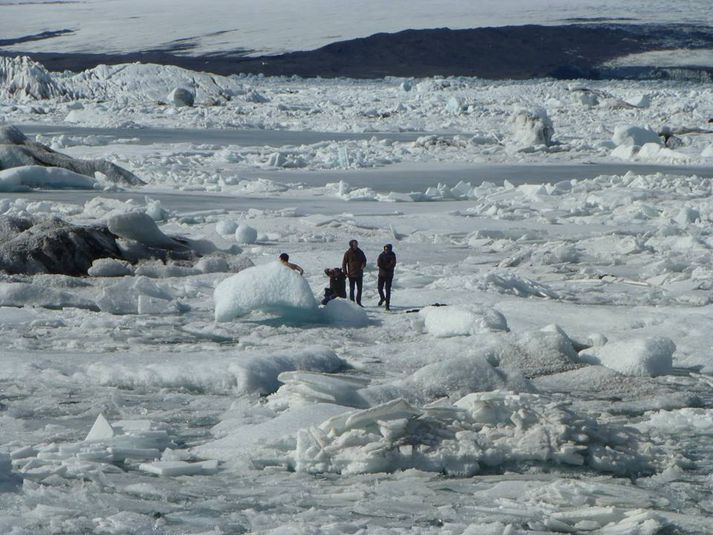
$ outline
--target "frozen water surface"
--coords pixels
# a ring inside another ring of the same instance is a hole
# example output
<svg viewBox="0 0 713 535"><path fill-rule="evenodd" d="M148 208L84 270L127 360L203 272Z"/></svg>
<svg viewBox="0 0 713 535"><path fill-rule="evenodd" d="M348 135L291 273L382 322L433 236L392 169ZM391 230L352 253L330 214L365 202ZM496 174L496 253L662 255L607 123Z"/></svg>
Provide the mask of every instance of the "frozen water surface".
<svg viewBox="0 0 713 535"><path fill-rule="evenodd" d="M358 81L215 77L212 85L197 74L194 107L156 103L193 74L173 68L134 65L74 74L51 74L52 98L37 98L48 79L34 70L26 95L0 93L2 116L55 150L80 158L103 158L122 166L149 183L144 187L54 191L50 180L27 183L38 190L2 194L0 236L4 243L22 232L17 218L59 218L74 224L110 224L123 250L145 252L134 266L111 259L96 262L87 278L53 274L0 275L0 531L4 533L446 533L459 534L576 533L711 533L713 462L713 369L711 336L713 242L711 88L704 84L673 82L489 82L461 79L406 80ZM339 267L349 239L357 239L367 256L363 310L341 301L317 308L328 282L324 268ZM375 257L391 242L398 258L390 313L377 306ZM274 262L282 251L305 270L303 277ZM252 228L249 243L236 243L235 230Z"/></svg>

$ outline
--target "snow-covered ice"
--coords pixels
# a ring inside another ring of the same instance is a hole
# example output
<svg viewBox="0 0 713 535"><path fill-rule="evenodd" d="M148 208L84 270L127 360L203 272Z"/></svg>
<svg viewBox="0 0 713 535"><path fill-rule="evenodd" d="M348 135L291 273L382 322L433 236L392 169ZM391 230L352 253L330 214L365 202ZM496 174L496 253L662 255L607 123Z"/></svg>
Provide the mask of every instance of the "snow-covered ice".
<svg viewBox="0 0 713 535"><path fill-rule="evenodd" d="M45 167L32 165L11 168L0 171L0 192L15 192L28 191L34 188L51 189L55 188L74 189L93 189L97 184L95 180L68 170L56 167Z"/></svg>
<svg viewBox="0 0 713 535"><path fill-rule="evenodd" d="M109 184L100 176L85 176L105 189L49 190L50 180L35 182L41 191L5 192L0 200L0 257L8 272L0 275L0 530L5 533L492 533L711 533L713 366L711 359L712 264L711 87L701 83L530 80L494 83L466 78L335 80L216 76L154 65L103 66L83 73L49 73L27 60L1 60L0 113L39 143L83 161L105 160L138 174L147 186ZM318 306L328 281L323 269L338 267L351 238L368 254L362 308L343 298ZM76 230L103 228L117 246L89 259L72 275L34 267L79 261ZM378 307L376 257L388 242L398 257L389 312ZM180 86L194 92L193 106L177 106L167 95ZM496 181L465 173L473 165L505 170ZM304 277L275 261L283 251L304 269ZM21 235L42 247L17 249ZM530 167L544 169L545 179L531 180Z"/></svg>

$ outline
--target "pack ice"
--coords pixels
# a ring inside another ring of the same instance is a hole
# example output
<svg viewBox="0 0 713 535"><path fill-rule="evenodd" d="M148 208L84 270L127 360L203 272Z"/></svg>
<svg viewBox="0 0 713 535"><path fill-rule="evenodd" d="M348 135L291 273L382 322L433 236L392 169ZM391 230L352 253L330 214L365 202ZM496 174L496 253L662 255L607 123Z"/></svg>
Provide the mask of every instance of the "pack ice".
<svg viewBox="0 0 713 535"><path fill-rule="evenodd" d="M0 116L37 136L3 127L0 159L4 188L0 206L0 533L355 533L494 534L557 533L713 534L710 503L712 414L710 341L713 190L710 177L711 84L676 80L636 81L480 80L457 77L363 80L221 76L156 65L105 65L80 73L50 73L29 60L0 58ZM325 268L338 266L350 239L358 239L368 258L362 308L343 298L319 307ZM390 312L377 306L375 257L388 242L398 255ZM107 181L99 159L129 169L148 184ZM306 270L303 277L272 260L285 251ZM70 185L84 190L45 191Z"/></svg>

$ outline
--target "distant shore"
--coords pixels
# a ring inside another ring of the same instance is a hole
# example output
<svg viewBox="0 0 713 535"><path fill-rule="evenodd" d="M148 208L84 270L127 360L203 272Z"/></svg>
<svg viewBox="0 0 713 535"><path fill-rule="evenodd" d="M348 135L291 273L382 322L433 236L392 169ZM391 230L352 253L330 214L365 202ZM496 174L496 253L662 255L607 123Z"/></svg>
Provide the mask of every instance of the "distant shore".
<svg viewBox="0 0 713 535"><path fill-rule="evenodd" d="M454 30L446 28L375 34L369 37L338 42L317 49L270 56L248 57L244 50L201 56L186 55L189 51L181 49L165 49L119 54L9 52L0 46L0 55L12 56L27 55L54 71L80 71L100 65L137 62L179 66L187 69L225 75L246 73L273 76L379 78L386 77L470 76L496 80L545 78L566 79L682 79L707 82L713 80L713 67L704 65L608 67L606 63L628 55L661 50L707 50L713 41L713 28L687 25L590 24L572 24L559 26L530 25ZM29 40L27 36L0 43L6 46Z"/></svg>

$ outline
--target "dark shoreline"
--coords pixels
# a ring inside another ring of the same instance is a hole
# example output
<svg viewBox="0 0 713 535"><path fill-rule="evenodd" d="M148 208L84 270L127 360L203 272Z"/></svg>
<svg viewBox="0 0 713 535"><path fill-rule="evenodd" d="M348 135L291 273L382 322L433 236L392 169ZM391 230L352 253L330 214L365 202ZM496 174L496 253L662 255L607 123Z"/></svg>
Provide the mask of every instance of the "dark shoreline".
<svg viewBox="0 0 713 535"><path fill-rule="evenodd" d="M560 26L540 26L534 25L452 30L445 28L425 30L408 30L390 34L382 33L367 37L334 43L318 49L272 56L246 57L247 51L243 50L203 56L188 56L190 49L183 47L123 54L45 53L32 53L0 51L0 55L11 56L26 55L41 63L51 71L82 71L99 65L137 62L170 65L222 75L239 74L262 74L269 76L379 78L386 77L471 76L495 80L544 78L567 79L689 79L701 81L713 81L713 67L698 66L662 68L656 66L610 68L602 66L607 62L626 55L657 50L713 48L713 27L688 25L572 24Z"/></svg>

